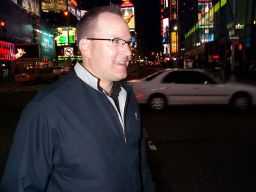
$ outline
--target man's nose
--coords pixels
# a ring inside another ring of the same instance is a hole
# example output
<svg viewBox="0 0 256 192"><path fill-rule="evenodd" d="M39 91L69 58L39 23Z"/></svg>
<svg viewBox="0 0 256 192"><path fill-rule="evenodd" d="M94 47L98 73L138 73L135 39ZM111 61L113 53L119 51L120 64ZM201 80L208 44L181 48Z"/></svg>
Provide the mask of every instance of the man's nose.
<svg viewBox="0 0 256 192"><path fill-rule="evenodd" d="M130 46L127 44L125 44L122 48L122 53L126 55L130 58L132 54Z"/></svg>

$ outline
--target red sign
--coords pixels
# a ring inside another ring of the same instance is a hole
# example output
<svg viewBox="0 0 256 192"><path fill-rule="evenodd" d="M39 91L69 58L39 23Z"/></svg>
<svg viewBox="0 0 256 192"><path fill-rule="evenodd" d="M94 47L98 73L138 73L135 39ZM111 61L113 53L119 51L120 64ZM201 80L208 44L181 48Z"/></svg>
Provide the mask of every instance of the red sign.
<svg viewBox="0 0 256 192"><path fill-rule="evenodd" d="M5 22L3 21L0 22L1 27L4 27L5 26Z"/></svg>
<svg viewBox="0 0 256 192"><path fill-rule="evenodd" d="M0 60L15 60L15 53L14 55L15 51L14 44L12 43L1 41L0 42Z"/></svg>
<svg viewBox="0 0 256 192"><path fill-rule="evenodd" d="M212 2L212 0L198 0L199 3L204 2Z"/></svg>
<svg viewBox="0 0 256 192"><path fill-rule="evenodd" d="M177 17L177 0L171 0L170 7L170 19L171 21L179 19Z"/></svg>
<svg viewBox="0 0 256 192"><path fill-rule="evenodd" d="M131 0L122 0L123 2L120 6L121 8L126 7L133 7L134 5L129 1Z"/></svg>
<svg viewBox="0 0 256 192"><path fill-rule="evenodd" d="M213 57L211 58L215 59L219 59L220 58L219 55L213 55Z"/></svg>
<svg viewBox="0 0 256 192"><path fill-rule="evenodd" d="M77 3L76 0L69 0L69 1L73 6L77 7Z"/></svg>

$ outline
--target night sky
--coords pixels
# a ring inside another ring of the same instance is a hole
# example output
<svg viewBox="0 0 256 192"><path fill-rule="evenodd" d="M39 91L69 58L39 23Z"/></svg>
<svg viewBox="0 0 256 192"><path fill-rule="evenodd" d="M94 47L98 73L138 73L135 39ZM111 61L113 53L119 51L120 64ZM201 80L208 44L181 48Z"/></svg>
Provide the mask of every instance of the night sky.
<svg viewBox="0 0 256 192"><path fill-rule="evenodd" d="M138 36L141 40L141 49L143 54L146 55L153 51L159 51L161 47L160 26L160 1L156 0L132 0L130 1L134 3L135 8L136 31ZM110 1L108 0L83 0L81 6L82 8L87 10L91 8L96 6L109 5ZM111 0L111 2L111 3L120 5L122 1L120 0Z"/></svg>

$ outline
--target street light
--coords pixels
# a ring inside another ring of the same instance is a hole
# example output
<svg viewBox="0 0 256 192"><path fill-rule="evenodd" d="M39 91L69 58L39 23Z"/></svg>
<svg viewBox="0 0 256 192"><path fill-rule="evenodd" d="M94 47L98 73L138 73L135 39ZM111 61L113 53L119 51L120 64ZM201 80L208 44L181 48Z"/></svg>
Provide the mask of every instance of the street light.
<svg viewBox="0 0 256 192"><path fill-rule="evenodd" d="M176 34L175 33L176 41L176 55L178 52L178 27L176 24L173 28Z"/></svg>
<svg viewBox="0 0 256 192"><path fill-rule="evenodd" d="M5 27L5 22L4 21L0 21L0 23L1 27Z"/></svg>
<svg viewBox="0 0 256 192"><path fill-rule="evenodd" d="M63 12L64 16L68 16L69 15L69 11L67 10L66 10Z"/></svg>

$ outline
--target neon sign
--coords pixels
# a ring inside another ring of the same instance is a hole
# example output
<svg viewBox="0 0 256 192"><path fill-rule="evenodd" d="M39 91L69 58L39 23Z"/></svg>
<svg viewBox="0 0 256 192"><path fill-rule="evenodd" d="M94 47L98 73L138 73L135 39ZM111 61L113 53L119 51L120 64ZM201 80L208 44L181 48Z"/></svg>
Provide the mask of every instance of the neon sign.
<svg viewBox="0 0 256 192"><path fill-rule="evenodd" d="M12 43L1 41L0 42L0 60L15 60L15 53L14 55L15 49L14 44Z"/></svg>

